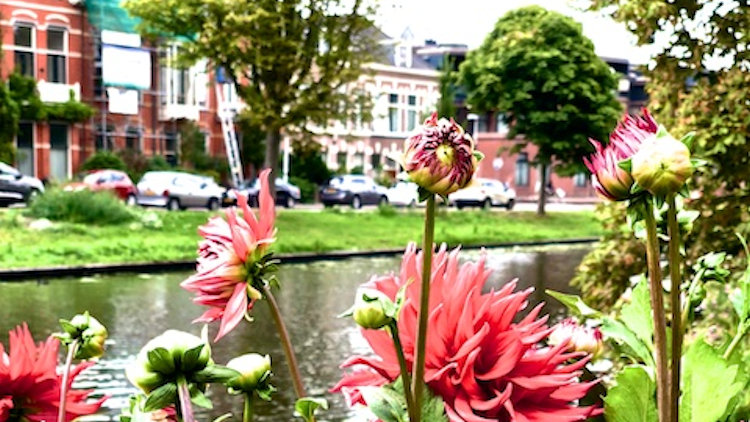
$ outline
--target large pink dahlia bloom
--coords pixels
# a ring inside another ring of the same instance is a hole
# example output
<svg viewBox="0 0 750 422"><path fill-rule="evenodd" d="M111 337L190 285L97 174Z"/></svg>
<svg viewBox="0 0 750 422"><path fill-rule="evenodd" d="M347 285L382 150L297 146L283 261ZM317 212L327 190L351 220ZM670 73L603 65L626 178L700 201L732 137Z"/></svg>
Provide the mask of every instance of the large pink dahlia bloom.
<svg viewBox="0 0 750 422"><path fill-rule="evenodd" d="M592 174L592 184L599 195L606 199L617 201L628 199L630 195L630 190L634 181L631 174L618 166L620 162L629 158L637 153L644 141L657 133L659 126L645 107L641 117L625 116L612 133L608 144L604 145L596 140L589 139L596 151L584 159L584 163Z"/></svg>
<svg viewBox="0 0 750 422"><path fill-rule="evenodd" d="M37 345L34 341L28 328L25 324L9 332L9 349L7 353L0 343L0 422L47 422L57 420L59 406L60 390L62 383L61 375L56 372L59 343L57 339L51 337ZM87 402L91 390L75 390L71 388L73 381L80 372L91 366L94 362L86 362L72 368L66 389L66 409L65 420L69 422L81 416L95 413L108 397L103 397L95 401Z"/></svg>
<svg viewBox="0 0 750 422"><path fill-rule="evenodd" d="M237 201L242 212L239 216L236 208L226 209L226 220L220 217L214 217L198 229L203 238L198 249L197 272L180 285L187 290L196 293L194 303L210 307L195 322L209 322L221 320L220 327L215 340L217 341L239 324L245 314L262 295L253 285L254 267L268 251L268 247L275 239L275 214L274 201L269 189L268 180L270 169L260 172L259 214L257 217L249 206L247 196L237 194Z"/></svg>
<svg viewBox="0 0 750 422"><path fill-rule="evenodd" d="M567 353L564 344L548 348L539 344L552 330L546 326L547 317L537 318L542 305L536 307L520 320L515 317L527 306L527 299L532 289L514 293L516 281L509 282L499 290L482 293L482 289L490 273L484 258L459 265L458 249L448 253L444 246L434 255L429 305L429 325L426 353L425 381L432 391L444 400L446 413L451 421L480 422L498 421L549 422L580 421L601 411L594 407L580 407L575 404L595 383L580 383L581 370L588 360L584 353ZM399 376L399 366L392 341L385 330L362 330L374 353L372 357L354 356L341 366L354 368L331 390L344 392L350 405L366 403L360 391L361 387L380 386L393 381ZM413 244L406 249L399 274L374 278L365 286L381 291L394 300L399 289L406 285L405 299L398 323L408 367L413 364L419 299L419 284L413 281L421 279L421 255Z"/></svg>

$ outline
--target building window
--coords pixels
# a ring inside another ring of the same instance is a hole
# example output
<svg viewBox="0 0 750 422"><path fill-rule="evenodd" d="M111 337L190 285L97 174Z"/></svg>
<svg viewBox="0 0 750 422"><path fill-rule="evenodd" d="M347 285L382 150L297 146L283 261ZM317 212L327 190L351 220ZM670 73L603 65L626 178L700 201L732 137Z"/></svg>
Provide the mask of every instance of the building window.
<svg viewBox="0 0 750 422"><path fill-rule="evenodd" d="M193 91L193 87L196 82L196 77L195 72L191 72L191 68L185 67L180 68L176 67L175 62L179 53L179 47L176 45L170 45L159 51L160 71L160 80L161 100L162 104L196 105L195 94ZM225 99L229 99L225 90Z"/></svg>
<svg viewBox="0 0 750 422"><path fill-rule="evenodd" d="M47 47L48 51L47 58L47 68L48 82L59 83L67 83L66 68L67 35L67 31L62 28L49 27L47 30Z"/></svg>
<svg viewBox="0 0 750 422"><path fill-rule="evenodd" d="M33 25L21 23L14 25L14 66L19 73L26 76L35 77L34 59L35 37Z"/></svg>
<svg viewBox="0 0 750 422"><path fill-rule="evenodd" d="M64 124L49 123L50 139L50 153L49 157L50 169L50 175L52 179L63 181L68 178L68 126Z"/></svg>
<svg viewBox="0 0 750 422"><path fill-rule="evenodd" d="M399 113L398 102L398 94L389 94L389 114L388 112L389 120L389 128L390 132L399 132L399 126L398 117Z"/></svg>
<svg viewBox="0 0 750 422"><path fill-rule="evenodd" d="M574 175L574 185L577 187L585 187L587 184L588 179L587 174L588 173L583 172L579 172Z"/></svg>
<svg viewBox="0 0 750 422"><path fill-rule="evenodd" d="M178 144L178 135L173 132L165 132L165 147L164 156L168 164L172 166L176 166L178 158L177 156Z"/></svg>
<svg viewBox="0 0 750 422"><path fill-rule="evenodd" d="M381 169L381 165L382 160L381 158L381 154L377 153L373 153L371 156L371 166L372 168L377 170Z"/></svg>
<svg viewBox="0 0 750 422"><path fill-rule="evenodd" d="M341 151L337 153L336 158L339 170L346 170L347 168L347 153L343 151Z"/></svg>
<svg viewBox="0 0 750 422"><path fill-rule="evenodd" d="M16 158L17 169L23 174L29 176L34 176L34 145L33 138L34 132L33 123L29 122L19 122L18 132L16 136L16 147L17 151Z"/></svg>
<svg viewBox="0 0 750 422"><path fill-rule="evenodd" d="M407 121L407 131L411 131L415 129L417 124L417 112L416 105L417 103L415 95L409 95L408 98Z"/></svg>
<svg viewBox="0 0 750 422"><path fill-rule="evenodd" d="M136 128L128 128L126 131L126 149L136 151L140 151L140 131Z"/></svg>
<svg viewBox="0 0 750 422"><path fill-rule="evenodd" d="M528 159L528 154L525 152L520 152L518 156L516 161L515 174L515 180L516 186L529 186L529 173L530 171Z"/></svg>

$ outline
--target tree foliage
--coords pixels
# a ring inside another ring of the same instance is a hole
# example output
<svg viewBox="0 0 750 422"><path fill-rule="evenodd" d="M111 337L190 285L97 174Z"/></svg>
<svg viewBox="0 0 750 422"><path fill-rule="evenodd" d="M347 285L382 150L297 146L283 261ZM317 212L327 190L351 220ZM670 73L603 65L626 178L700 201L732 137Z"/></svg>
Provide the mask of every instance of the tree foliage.
<svg viewBox="0 0 750 422"><path fill-rule="evenodd" d="M187 63L205 57L216 67L221 67L237 88L238 94L247 105L252 118L267 134L265 165L277 169L282 130L289 132L307 127L311 123L323 126L332 119L343 118L342 114L354 108L341 106L355 100L349 93L348 86L358 81L374 50L371 37L375 33L362 0L129 0L124 4L130 13L142 19L141 33L182 40L182 57Z"/></svg>
<svg viewBox="0 0 750 422"><path fill-rule="evenodd" d="M695 131L693 154L708 161L710 165L697 174L691 188L694 193L686 207L699 211L701 216L686 241L686 252L689 265L709 251L726 251L732 254L741 254L736 232L747 238L750 234L750 212L747 205L750 201L750 120L750 75L748 69L750 30L750 9L746 2L683 0L675 2L660 0L592 0L591 8L611 11L614 18L625 23L642 44L663 45L645 71L650 80L647 89L650 97L649 108L661 122L677 137ZM625 287L629 273L614 282L607 271L594 272L589 269L579 272L578 279L587 280L587 292L595 282L601 287L614 283ZM624 240L624 236L612 231L592 254L599 254ZM631 267L633 274L644 270L643 265ZM742 265L736 258L733 265Z"/></svg>
<svg viewBox="0 0 750 422"><path fill-rule="evenodd" d="M460 68L462 80L468 91L467 103L477 112L498 111L511 123L510 136L523 135L522 146L529 142L535 144L539 151L535 159L542 169L553 164L556 171L564 173L582 169L582 157L592 151L587 138L605 139L619 116L621 108L615 97L616 79L609 66L595 54L593 43L582 34L581 25L569 17L534 6L511 11L498 20L493 30L477 50L470 52ZM543 214L543 201L542 197L540 210Z"/></svg>

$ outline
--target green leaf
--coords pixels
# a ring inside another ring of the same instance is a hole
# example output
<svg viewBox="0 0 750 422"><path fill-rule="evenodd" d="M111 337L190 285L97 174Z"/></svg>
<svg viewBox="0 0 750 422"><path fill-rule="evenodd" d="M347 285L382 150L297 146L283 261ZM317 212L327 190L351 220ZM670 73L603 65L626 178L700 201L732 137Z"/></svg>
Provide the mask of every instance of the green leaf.
<svg viewBox="0 0 750 422"><path fill-rule="evenodd" d="M77 336L78 332L77 328L67 320L63 319L59 319L59 323L63 330L68 334L73 337Z"/></svg>
<svg viewBox="0 0 750 422"><path fill-rule="evenodd" d="M680 143L681 142L689 148L687 149L691 149L692 147L695 135L695 132L689 132L680 139Z"/></svg>
<svg viewBox="0 0 750 422"><path fill-rule="evenodd" d="M434 195L433 193L424 188L420 186L418 188L418 192L419 202L423 202L430 198L430 197Z"/></svg>
<svg viewBox="0 0 750 422"><path fill-rule="evenodd" d="M383 422L406 422L409 420L404 396L391 388L385 386L378 388L376 387L361 389L363 397L368 404L370 411Z"/></svg>
<svg viewBox="0 0 750 422"><path fill-rule="evenodd" d="M622 169L629 173L632 172L632 158L627 158L627 159L619 161L617 165Z"/></svg>
<svg viewBox="0 0 750 422"><path fill-rule="evenodd" d="M473 153L474 158L479 162L485 158L483 157L485 157L483 153L477 150L476 149Z"/></svg>
<svg viewBox="0 0 750 422"><path fill-rule="evenodd" d="M635 361L643 363L650 367L654 366L653 358L650 347L641 340L637 335L621 322L605 316L602 320L600 329L605 338L610 339L620 346L623 354Z"/></svg>
<svg viewBox="0 0 750 422"><path fill-rule="evenodd" d="M224 383L229 380L240 375L240 373L227 367L219 365L212 365L200 371L195 372L191 378L191 381L198 383Z"/></svg>
<svg viewBox="0 0 750 422"><path fill-rule="evenodd" d="M180 364L181 369L184 373L188 373L193 371L199 365L201 352L205 344L201 344L197 346L186 351L183 355L182 360Z"/></svg>
<svg viewBox="0 0 750 422"><path fill-rule="evenodd" d="M715 422L724 414L728 404L742 389L742 384L736 381L738 370L736 365L730 366L719 354L714 348L705 343L703 339L699 339L690 346L683 358L684 366L683 375L682 396L680 406L680 422Z"/></svg>
<svg viewBox="0 0 750 422"><path fill-rule="evenodd" d="M154 371L167 375L171 374L175 371L174 360L170 352L166 348L158 347L148 351L147 356L149 364Z"/></svg>
<svg viewBox="0 0 750 422"><path fill-rule="evenodd" d="M654 382L642 366L628 366L616 376L614 386L610 388L604 400L604 411L607 422L658 422L657 408L654 397L656 387Z"/></svg>
<svg viewBox="0 0 750 422"><path fill-rule="evenodd" d="M652 345L653 327L653 322L650 297L648 286L648 282L645 277L642 277L633 290L631 296L631 301L622 307L619 320L641 340L650 347Z"/></svg>
<svg viewBox="0 0 750 422"><path fill-rule="evenodd" d="M168 383L156 389L149 394L143 408L143 412L150 412L164 408L172 404L175 404L177 399L177 386L173 383Z"/></svg>
<svg viewBox="0 0 750 422"><path fill-rule="evenodd" d="M584 317L600 317L601 313L585 304L579 296L557 292L552 290L545 290L546 294L556 299L569 309L574 315Z"/></svg>
<svg viewBox="0 0 750 422"><path fill-rule="evenodd" d="M324 410L328 410L328 404L326 400L317 398L308 397L304 397L297 400L295 404L295 416L301 417L303 419L307 422L311 422L316 414L319 408Z"/></svg>
<svg viewBox="0 0 750 422"><path fill-rule="evenodd" d="M205 395L202 391L193 384L189 389L191 402L197 406L207 409L213 409L212 403Z"/></svg>

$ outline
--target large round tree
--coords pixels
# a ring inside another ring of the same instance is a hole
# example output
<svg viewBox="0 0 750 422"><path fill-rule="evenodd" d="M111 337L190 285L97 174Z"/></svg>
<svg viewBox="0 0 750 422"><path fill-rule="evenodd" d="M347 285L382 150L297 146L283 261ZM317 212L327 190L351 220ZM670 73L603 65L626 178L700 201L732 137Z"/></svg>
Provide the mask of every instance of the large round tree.
<svg viewBox="0 0 750 422"><path fill-rule="evenodd" d="M569 17L534 5L509 12L498 20L493 30L478 49L469 53L466 60L460 67L461 79L468 92L467 103L477 112L496 111L504 115L511 128L510 136L522 135L519 148L531 142L539 148L534 160L539 169L541 187L547 186L548 169L569 174L581 168L582 157L592 151L587 138L605 139L616 123L622 108L615 97L617 78L608 65L595 54L593 43L582 34L581 25ZM545 214L545 189L540 187L538 214Z"/></svg>

